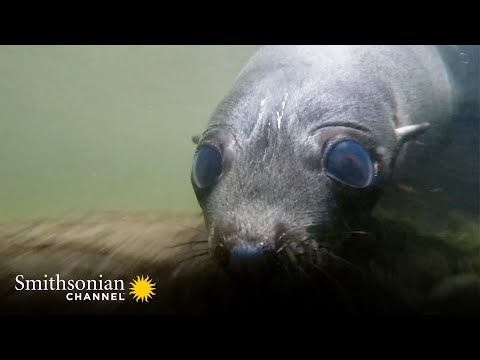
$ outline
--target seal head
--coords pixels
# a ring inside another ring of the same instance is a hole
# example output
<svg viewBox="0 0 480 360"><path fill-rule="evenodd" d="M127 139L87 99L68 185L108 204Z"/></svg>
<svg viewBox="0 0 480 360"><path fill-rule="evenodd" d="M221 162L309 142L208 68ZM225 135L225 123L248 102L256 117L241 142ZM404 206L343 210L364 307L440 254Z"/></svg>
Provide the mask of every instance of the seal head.
<svg viewBox="0 0 480 360"><path fill-rule="evenodd" d="M205 132L198 138L192 171L192 184L205 218L211 248L216 259L229 270L238 274L268 272L291 267L317 265L323 261L325 251L334 252L341 244L342 234L362 229L381 193L381 189L390 178L400 150L407 141L424 132L430 126L422 121L417 124L400 119L401 113L408 112L412 121L418 114L417 108L430 113L425 122L444 109L433 101L423 104L405 104L409 88L404 91L381 64L399 58L395 66L402 70L412 60L405 55L405 48L390 54L391 48L349 47L287 47L264 47L250 61L239 76L233 88L216 109ZM428 86L423 76L413 86L419 91ZM424 69L415 63L411 67L420 74Z"/></svg>

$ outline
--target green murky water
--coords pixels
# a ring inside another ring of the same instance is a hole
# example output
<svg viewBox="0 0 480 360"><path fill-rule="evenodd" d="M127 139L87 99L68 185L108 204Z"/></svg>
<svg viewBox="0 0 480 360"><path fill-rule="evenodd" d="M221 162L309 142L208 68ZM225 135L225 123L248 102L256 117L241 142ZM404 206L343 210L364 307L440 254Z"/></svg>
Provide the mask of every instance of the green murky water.
<svg viewBox="0 0 480 360"><path fill-rule="evenodd" d="M202 130L216 105L225 94L248 57L256 50L258 46L0 46L0 221L51 215L75 214L93 210L165 210L183 212L193 212L199 210L190 182L190 168L194 146L189 138Z"/></svg>

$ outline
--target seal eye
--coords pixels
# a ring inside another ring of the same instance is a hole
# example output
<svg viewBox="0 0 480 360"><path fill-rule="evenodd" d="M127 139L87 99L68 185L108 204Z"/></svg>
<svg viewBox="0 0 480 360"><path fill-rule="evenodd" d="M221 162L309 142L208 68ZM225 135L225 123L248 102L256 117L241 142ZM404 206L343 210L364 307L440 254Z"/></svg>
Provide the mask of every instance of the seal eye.
<svg viewBox="0 0 480 360"><path fill-rule="evenodd" d="M346 140L335 144L329 152L326 159L325 167L327 175L349 186L357 188L364 188L370 185L372 182L374 174L374 169L373 162L369 154L363 146L351 140Z"/></svg>
<svg viewBox="0 0 480 360"><path fill-rule="evenodd" d="M210 187L217 179L221 175L222 171L222 155L218 149L213 146L205 145L198 148L196 152L194 157L193 168L193 178L197 186L202 189Z"/></svg>

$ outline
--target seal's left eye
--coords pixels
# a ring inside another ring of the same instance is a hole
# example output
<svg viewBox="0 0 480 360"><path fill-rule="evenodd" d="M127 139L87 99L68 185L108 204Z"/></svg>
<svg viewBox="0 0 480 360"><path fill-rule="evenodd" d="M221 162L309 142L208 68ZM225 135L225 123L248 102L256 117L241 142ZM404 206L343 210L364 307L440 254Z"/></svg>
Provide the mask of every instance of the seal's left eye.
<svg viewBox="0 0 480 360"><path fill-rule="evenodd" d="M330 177L335 179L349 186L357 188L363 188L371 185L375 173L373 162L367 150L361 145L351 140L344 140L334 145L327 155L325 166L326 174Z"/></svg>
<svg viewBox="0 0 480 360"><path fill-rule="evenodd" d="M199 188L205 189L213 185L213 184L222 173L222 168L223 158L221 153L215 146L205 145L198 148L195 154L193 164L193 170L192 172L194 181Z"/></svg>

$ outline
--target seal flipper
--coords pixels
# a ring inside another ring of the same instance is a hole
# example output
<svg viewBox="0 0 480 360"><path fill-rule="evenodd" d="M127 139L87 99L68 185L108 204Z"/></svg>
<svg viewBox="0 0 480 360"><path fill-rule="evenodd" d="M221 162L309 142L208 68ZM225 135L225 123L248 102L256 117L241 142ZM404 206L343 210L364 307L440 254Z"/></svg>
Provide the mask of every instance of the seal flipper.
<svg viewBox="0 0 480 360"><path fill-rule="evenodd" d="M396 129L395 132L397 138L398 146L400 147L405 143L413 139L427 131L431 124L427 123L421 123L423 124L419 124L404 126Z"/></svg>
<svg viewBox="0 0 480 360"><path fill-rule="evenodd" d="M197 145L199 142L201 136L199 135L192 135L191 139L194 144Z"/></svg>

